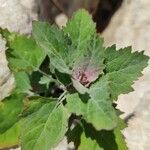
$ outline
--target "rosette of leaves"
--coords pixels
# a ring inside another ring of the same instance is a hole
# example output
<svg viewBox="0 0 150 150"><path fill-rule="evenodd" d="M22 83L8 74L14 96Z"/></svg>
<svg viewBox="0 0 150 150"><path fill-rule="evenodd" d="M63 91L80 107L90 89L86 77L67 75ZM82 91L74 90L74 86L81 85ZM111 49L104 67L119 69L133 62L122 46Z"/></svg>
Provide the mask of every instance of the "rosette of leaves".
<svg viewBox="0 0 150 150"><path fill-rule="evenodd" d="M14 75L16 82L16 86L11 95L3 100L0 104L0 148L15 146L20 145L23 150L49 150L55 148L66 135L68 142L74 142L75 149L84 150L126 150L127 148L124 138L121 131L125 126L124 121L119 118L120 112L115 107L114 103L120 94L128 93L132 91L132 84L142 75L141 71L146 67L149 58L141 52L132 52L131 47L127 47L116 51L115 45L107 48L103 47L103 39L96 33L95 24L86 10L78 10L73 16L67 24L62 30L56 26L43 22L33 22L33 33L31 37L14 33L1 29L1 34L7 41L7 57L11 71ZM62 90L55 97L48 91L55 90L52 85ZM50 58L50 62L45 63L46 58ZM48 70L42 67L43 62ZM38 91L44 91L44 95Z"/></svg>

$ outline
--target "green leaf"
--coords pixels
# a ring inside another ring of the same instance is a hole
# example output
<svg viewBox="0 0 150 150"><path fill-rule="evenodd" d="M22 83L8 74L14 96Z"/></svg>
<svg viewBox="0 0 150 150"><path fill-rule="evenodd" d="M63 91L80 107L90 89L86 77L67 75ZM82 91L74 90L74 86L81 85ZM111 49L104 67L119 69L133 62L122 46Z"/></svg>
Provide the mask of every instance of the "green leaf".
<svg viewBox="0 0 150 150"><path fill-rule="evenodd" d="M55 100L57 99L43 97L37 96L33 96L31 97L27 97L24 101L24 106L25 104L24 109L24 110L22 114L23 117L25 117L32 114L33 113L37 111L43 106L48 103L53 102L57 101Z"/></svg>
<svg viewBox="0 0 150 150"><path fill-rule="evenodd" d="M104 56L103 39L96 35L95 26L94 22L93 22L91 17L87 11L83 10L79 10L74 14L72 18L64 29L64 33L68 34L72 41L73 52L72 50L70 53L70 64L69 64L73 71L72 78L73 84L76 89L82 94L84 94L86 90L81 86L89 86L90 83L96 80L99 76L99 75L103 73L104 66L103 62L104 60Z"/></svg>
<svg viewBox="0 0 150 150"><path fill-rule="evenodd" d="M87 48L89 42L90 42L92 35L94 35L94 33L96 33L95 27L95 23L92 20L92 18L87 11L83 10L80 10L76 12L67 24L65 28L64 27L64 32L70 36L72 43L73 47L75 48L71 53L73 52L73 54L71 58L69 59L73 62L77 60L75 59L78 59Z"/></svg>
<svg viewBox="0 0 150 150"><path fill-rule="evenodd" d="M27 37L24 35L20 35L13 33L8 32L7 30L3 30L2 32L3 37L6 38L6 39L8 43L7 43L9 47L7 51L7 58L9 62L10 69L14 71L14 72L21 71L25 71L29 72L34 70L38 70L39 67L45 58L46 56L45 52L41 50L42 49L38 47L35 42L31 37Z"/></svg>
<svg viewBox="0 0 150 150"><path fill-rule="evenodd" d="M12 95L6 98L1 102L0 103L0 132L1 134L5 132L10 129L13 125L19 121L21 112L22 112L23 108L23 102L24 96L23 94L19 94L13 93Z"/></svg>
<svg viewBox="0 0 150 150"><path fill-rule="evenodd" d="M92 123L94 127L98 130L105 129L109 130L114 128L116 126L117 122L117 118L115 110L112 105L112 102L108 99L110 99L109 87L109 83L107 78L105 77L101 77L96 83L92 84L88 91L86 92L88 93L90 97L80 96L76 93L77 94L68 95L67 98L67 104L66 106L70 112L74 113L77 115L82 115L85 120L89 123ZM87 100L88 98L88 102Z"/></svg>
<svg viewBox="0 0 150 150"><path fill-rule="evenodd" d="M52 81L52 77L51 76L47 77L48 76L42 76L40 79L39 84L48 84ZM50 80L50 78L51 78L51 79Z"/></svg>
<svg viewBox="0 0 150 150"><path fill-rule="evenodd" d="M116 51L116 47L114 46L107 48L105 52L106 62L106 74L108 77L110 81L110 87L112 98L112 99L116 99L118 96L118 95L127 93L132 91L132 87L131 86L134 82L136 80L142 75L141 71L147 66L149 57L144 55L143 56L143 52L137 52L131 53L131 47L127 47L123 49Z"/></svg>
<svg viewBox="0 0 150 150"><path fill-rule="evenodd" d="M78 150L104 150L104 149L100 147L96 140L89 138L91 137L86 137L85 133L83 132L81 136L81 142L79 146Z"/></svg>
<svg viewBox="0 0 150 150"><path fill-rule="evenodd" d="M67 65L68 57L68 49L69 51L67 44L66 39L65 41L65 36L62 31L60 31L57 27L53 26L51 26L47 23L39 22L34 22L33 25L33 35L36 41L43 50L49 55L51 62L52 65L61 72L64 73L70 74L71 73Z"/></svg>
<svg viewBox="0 0 150 150"><path fill-rule="evenodd" d="M49 88L49 84L54 81L53 80L53 79L49 74L49 78L48 76L42 76L40 79L39 84L44 85L46 85L47 90Z"/></svg>
<svg viewBox="0 0 150 150"><path fill-rule="evenodd" d="M82 101L79 96L78 94L67 95L67 102L66 106L70 112L75 114L79 116L79 115L83 115L82 116L88 123L92 123L94 127L98 130L106 129L109 130L114 128L117 124L117 119L116 114L114 109L111 105L111 102L106 99L105 100L101 99L89 99L87 103Z"/></svg>
<svg viewBox="0 0 150 150"><path fill-rule="evenodd" d="M107 101L110 97L110 91L108 78L105 76L103 76L98 79L100 80L98 80L90 86L89 91L88 89L88 93L90 94L90 97L99 101Z"/></svg>
<svg viewBox="0 0 150 150"><path fill-rule="evenodd" d="M15 124L9 129L5 132L1 134L0 135L0 149L8 148L13 147L18 145L20 141L19 139L20 135L20 125L21 124L17 123Z"/></svg>
<svg viewBox="0 0 150 150"><path fill-rule="evenodd" d="M117 144L118 148L118 150L128 150L125 140L125 138L122 133L122 131L126 126L126 125L123 120L119 119L118 124L118 125L114 130L113 132L115 136L115 140Z"/></svg>
<svg viewBox="0 0 150 150"><path fill-rule="evenodd" d="M27 73L23 72L18 72L14 73L14 75L16 83L16 91L20 93L27 93L28 91L32 89L32 86L31 88L29 77Z"/></svg>
<svg viewBox="0 0 150 150"><path fill-rule="evenodd" d="M91 144L89 145L95 145L96 148L94 149L98 149L98 144L100 148L104 150L127 150L127 146L126 145L125 140L121 132L121 131L125 126L124 122L120 119L118 117L118 125L114 130L110 131L103 130L99 131L95 130L95 128L90 124L88 124L84 121L82 121L82 127L84 132L83 133L81 137L81 145L82 147L86 146L87 143L85 142L90 142Z"/></svg>
<svg viewBox="0 0 150 150"><path fill-rule="evenodd" d="M61 105L59 107L55 108L56 102L51 102L46 104L42 107L36 112L30 115L26 118L24 119L22 129L22 150L49 150L53 147L57 145L63 138L66 132L68 123L69 114L67 113L65 108Z"/></svg>

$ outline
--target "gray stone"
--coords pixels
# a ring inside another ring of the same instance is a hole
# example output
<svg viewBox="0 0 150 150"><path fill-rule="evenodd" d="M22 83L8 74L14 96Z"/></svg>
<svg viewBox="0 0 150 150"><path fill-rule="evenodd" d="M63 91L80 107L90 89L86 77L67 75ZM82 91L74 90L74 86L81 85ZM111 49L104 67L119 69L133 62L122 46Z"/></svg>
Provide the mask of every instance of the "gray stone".
<svg viewBox="0 0 150 150"><path fill-rule="evenodd" d="M132 45L134 51L138 51L145 50L145 54L150 55L150 18L150 10L149 12L150 0L124 0L122 7L119 10L114 16L108 28L104 31L102 35L105 39L105 46L109 46L116 43L118 48L124 47ZM128 122L128 128L126 128L124 132L128 146L130 150L150 150L149 138L150 139L150 102L150 63L147 68L143 72L144 76L139 79L139 81L136 81L133 87L135 91L128 94L122 95L119 96L118 106L121 110L126 113L121 117L125 117L134 112L135 116Z"/></svg>

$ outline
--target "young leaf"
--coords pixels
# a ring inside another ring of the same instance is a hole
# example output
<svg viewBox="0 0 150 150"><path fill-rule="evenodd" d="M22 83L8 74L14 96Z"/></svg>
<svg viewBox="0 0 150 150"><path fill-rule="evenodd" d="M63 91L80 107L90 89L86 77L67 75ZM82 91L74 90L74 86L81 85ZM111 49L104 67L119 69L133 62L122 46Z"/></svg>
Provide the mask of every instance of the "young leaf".
<svg viewBox="0 0 150 150"><path fill-rule="evenodd" d="M8 32L7 30L3 30L1 29L2 34L5 39L6 37L7 43L9 47L7 51L7 58L9 62L10 69L14 71L14 72L21 71L19 70L29 72L34 70L38 70L39 67L43 61L46 56L45 52L38 47L35 42L31 37L27 37L24 35L20 35L13 33Z"/></svg>
<svg viewBox="0 0 150 150"><path fill-rule="evenodd" d="M142 75L141 71L147 66L149 57L144 55L143 56L143 52L137 52L131 53L131 47L129 47L116 51L116 47L114 46L107 48L105 52L106 62L106 75L108 76L110 83L110 87L112 98L112 99L116 99L118 96L118 95L127 93L133 90L131 86L137 78L141 76Z"/></svg>
<svg viewBox="0 0 150 150"><path fill-rule="evenodd" d="M53 78L51 76L47 77L48 76L42 76L40 79L39 84L44 85L46 85L47 90L51 81L52 82L53 82Z"/></svg>
<svg viewBox="0 0 150 150"><path fill-rule="evenodd" d="M88 44L90 41L92 36L96 33L94 21L93 23L92 18L87 11L83 10L79 10L73 15L72 19L68 22L66 27L64 28L64 32L70 36L72 43L73 47L75 48L73 52L73 57L71 57L72 61L79 58L84 52L87 48Z"/></svg>
<svg viewBox="0 0 150 150"><path fill-rule="evenodd" d="M65 134L67 129L68 121L69 114L67 113L65 108L61 105L58 107L57 108L55 107L56 103L55 102L51 102L46 104L42 107L36 112L30 115L26 118L24 119L22 129L22 150L48 150L55 146L61 141Z"/></svg>
<svg viewBox="0 0 150 150"><path fill-rule="evenodd" d="M74 65L73 70L72 80L75 88L81 93L78 87L80 85L76 83L78 82L84 86L87 87L93 82L102 74L103 74L103 69L105 68L104 61L104 55L103 40L98 36L94 37L92 38L94 39L92 39L89 47L87 47L87 50L84 50L83 57L81 54L80 59L77 58Z"/></svg>
<svg viewBox="0 0 150 150"><path fill-rule="evenodd" d="M24 96L23 94L19 94L13 93L12 95L4 99L0 104L0 132L1 134L5 132L11 128L14 124L18 122L20 118L19 116L21 113L23 109L23 102Z"/></svg>
<svg viewBox="0 0 150 150"><path fill-rule="evenodd" d="M49 55L51 62L52 65L61 72L64 73L70 74L71 73L67 65L68 57L69 59L68 52L68 48L67 43L65 39L65 37L62 31L60 31L57 27L53 26L51 26L47 23L39 22L34 22L33 25L33 34L34 38L41 48Z"/></svg>
<svg viewBox="0 0 150 150"><path fill-rule="evenodd" d="M3 149L13 147L18 145L20 141L19 139L20 137L20 123L18 122L15 124L5 132L1 134L0 135L0 149Z"/></svg>
<svg viewBox="0 0 150 150"><path fill-rule="evenodd" d="M87 103L82 102L78 94L67 95L67 102L66 106L70 112L75 114L78 115L82 115L82 116L88 123L92 123L94 127L98 130L106 129L109 130L114 128L117 124L117 117L114 109L111 105L111 102L106 99L89 99Z"/></svg>

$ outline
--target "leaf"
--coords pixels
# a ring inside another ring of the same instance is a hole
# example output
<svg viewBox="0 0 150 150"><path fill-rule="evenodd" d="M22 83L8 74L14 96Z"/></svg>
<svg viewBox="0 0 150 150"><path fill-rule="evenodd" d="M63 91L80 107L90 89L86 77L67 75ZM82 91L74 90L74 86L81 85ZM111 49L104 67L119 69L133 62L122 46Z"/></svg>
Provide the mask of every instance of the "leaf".
<svg viewBox="0 0 150 150"><path fill-rule="evenodd" d="M111 102L105 99L106 100L100 99L89 99L87 103L84 103L80 98L78 94L67 95L67 102L66 106L70 112L75 114L79 116L80 115L89 123L93 124L94 127L98 130L106 129L107 130L113 129L117 124L117 119L116 114L114 109L111 105Z"/></svg>
<svg viewBox="0 0 150 150"><path fill-rule="evenodd" d="M118 96L118 95L127 93L132 91L132 87L131 86L134 82L136 80L142 75L141 71L147 66L149 57L144 55L143 56L143 52L137 52L131 53L131 47L127 47L123 49L116 51L116 47L114 46L107 48L105 52L106 62L106 75L108 76L110 83L110 87L112 98L112 99L116 99Z"/></svg>
<svg viewBox="0 0 150 150"><path fill-rule="evenodd" d="M86 90L81 86L89 86L91 82L95 81L99 76L99 75L103 73L104 66L103 61L104 63L104 56L103 39L96 35L95 24L92 20L92 18L88 13L88 12L84 10L81 10L74 14L74 15L67 25L64 29L65 34L55 26L51 26L46 23L39 22L35 22L33 25L33 35L36 41L46 52L49 56L52 64L56 69L59 72L64 74L69 74L72 79L73 84L76 89L83 94L83 92L81 92ZM78 88L81 83L82 85ZM78 84L79 81L80 84Z"/></svg>
<svg viewBox="0 0 150 150"><path fill-rule="evenodd" d="M68 49L69 51L67 44L66 39L65 41L65 36L62 31L60 31L57 27L53 26L51 26L47 23L41 22L34 22L33 25L33 34L34 38L40 47L49 55L51 62L52 65L61 72L64 73L70 74L71 73L67 65L68 57L69 59L68 53Z"/></svg>
<svg viewBox="0 0 150 150"><path fill-rule="evenodd" d="M9 129L5 132L1 134L0 135L0 149L8 148L13 147L17 145L18 145L20 140L19 141L20 133L20 125L21 124L17 123L15 124Z"/></svg>
<svg viewBox="0 0 150 150"><path fill-rule="evenodd" d="M40 79L39 83L42 84L48 84L53 80L49 78L53 78L51 76L47 77L48 76L42 76Z"/></svg>
<svg viewBox="0 0 150 150"><path fill-rule="evenodd" d="M28 91L32 89L32 86L31 88L29 77L27 73L23 72L18 72L14 73L14 75L16 83L16 91L20 93L27 93Z"/></svg>
<svg viewBox="0 0 150 150"><path fill-rule="evenodd" d="M11 33L7 30L2 30L1 28L1 32L4 38L6 38L7 42L7 43L9 47L7 51L7 58L9 62L10 69L14 71L14 72L23 71L29 72L34 70L34 71L38 70L39 67L45 58L46 56L45 52L41 50L42 49L38 47L35 42L31 37L26 37L25 35L21 35L13 33Z"/></svg>
<svg viewBox="0 0 150 150"><path fill-rule="evenodd" d="M118 148L118 150L128 150L125 140L125 138L122 133L122 131L126 126L126 125L123 120L119 119L118 124L118 126L113 130L115 131L113 131L115 136L115 140L117 144Z"/></svg>
<svg viewBox="0 0 150 150"><path fill-rule="evenodd" d="M46 104L52 102L56 102L56 99L52 98L43 97L37 96L30 96L32 97L27 97L24 101L24 106L25 104L24 108L24 112L23 110L22 116L25 117L32 114L32 113L36 112L42 107Z"/></svg>
<svg viewBox="0 0 150 150"><path fill-rule="evenodd" d="M81 142L79 146L78 150L89 150L87 149L92 150L104 150L104 149L100 147L96 141L97 140L94 140L90 138L86 137L85 133L82 133L81 138Z"/></svg>
<svg viewBox="0 0 150 150"><path fill-rule="evenodd" d="M103 74L103 69L105 68L104 61L104 48L102 47L103 45L103 40L98 36L94 37L93 38L91 41L91 45L88 48L87 50L84 50L83 57L80 56L80 60L77 60L75 63L73 70L72 80L73 80L74 87L82 94L79 89L77 85L76 87L76 83L77 81L84 86L87 87L93 82L102 74Z"/></svg>
<svg viewBox="0 0 150 150"><path fill-rule="evenodd" d="M53 78L51 76L47 77L48 76L42 76L40 79L39 84L44 85L46 85L47 90L49 87L49 85L52 81L53 83Z"/></svg>
<svg viewBox="0 0 150 150"><path fill-rule="evenodd" d="M61 141L65 134L67 129L69 114L67 113L65 108L61 105L59 107L55 108L56 102L50 102L41 107L39 110L26 118L24 120L22 124L22 148L24 150L49 150Z"/></svg>
<svg viewBox="0 0 150 150"><path fill-rule="evenodd" d="M89 123L92 123L94 127L98 130L105 129L109 130L114 128L116 126L117 122L117 118L116 113L112 105L112 102L108 99L110 99L109 87L109 83L107 78L106 77L102 77L95 83L91 85L87 92L89 95L89 97L82 96L78 97L80 96L76 93L77 94L68 95L67 98L67 104L66 106L71 113L75 113L77 115L82 115L85 120ZM88 102L87 100L88 99Z"/></svg>
<svg viewBox="0 0 150 150"><path fill-rule="evenodd" d="M24 96L23 94L19 94L13 93L12 95L4 99L0 104L0 134L4 133L5 132L10 129L13 125L19 121L20 119L19 115L20 115L23 109L23 102Z"/></svg>
<svg viewBox="0 0 150 150"><path fill-rule="evenodd" d="M104 55L103 40L98 36L96 36L95 25L87 11L83 10L80 10L75 13L72 18L68 23L64 30L65 33L69 34L70 38L71 38L72 42L73 51L70 52L70 68L71 66L73 71L72 78L73 84L76 89L82 94L83 94L85 90L79 90L82 88L78 88L80 85L76 83L80 82L83 86L89 86L90 83L96 80L99 76L99 75L103 73L104 65L103 63L104 59Z"/></svg>
<svg viewBox="0 0 150 150"><path fill-rule="evenodd" d="M110 97L110 90L108 78L105 76L103 76L99 78L96 82L91 85L88 91L88 92L90 95L90 97L99 101L107 101Z"/></svg>
<svg viewBox="0 0 150 150"><path fill-rule="evenodd" d="M72 78L73 85L76 90L81 94L86 94L88 90L88 88L87 88L81 84L78 80Z"/></svg>
<svg viewBox="0 0 150 150"><path fill-rule="evenodd" d="M87 11L83 10L80 10L76 12L67 24L65 28L64 27L64 32L70 36L72 43L72 44L75 49L74 51L73 49L73 54L71 58L69 59L73 62L81 56L87 48L88 44L86 43L89 43L91 39L92 35L94 35L94 33L96 33L95 27L95 23L92 20L92 18Z"/></svg>
<svg viewBox="0 0 150 150"><path fill-rule="evenodd" d="M121 131L125 126L122 120L120 119L118 119L118 125L114 130L110 131L103 130L99 131L95 130L91 124L88 124L84 121L82 121L82 123L84 131L81 137L81 145L82 147L86 146L86 145L89 140L91 146L95 144L95 149L98 148L98 144L100 149L101 147L104 150L127 150L127 146L126 145L125 140L121 132Z"/></svg>

